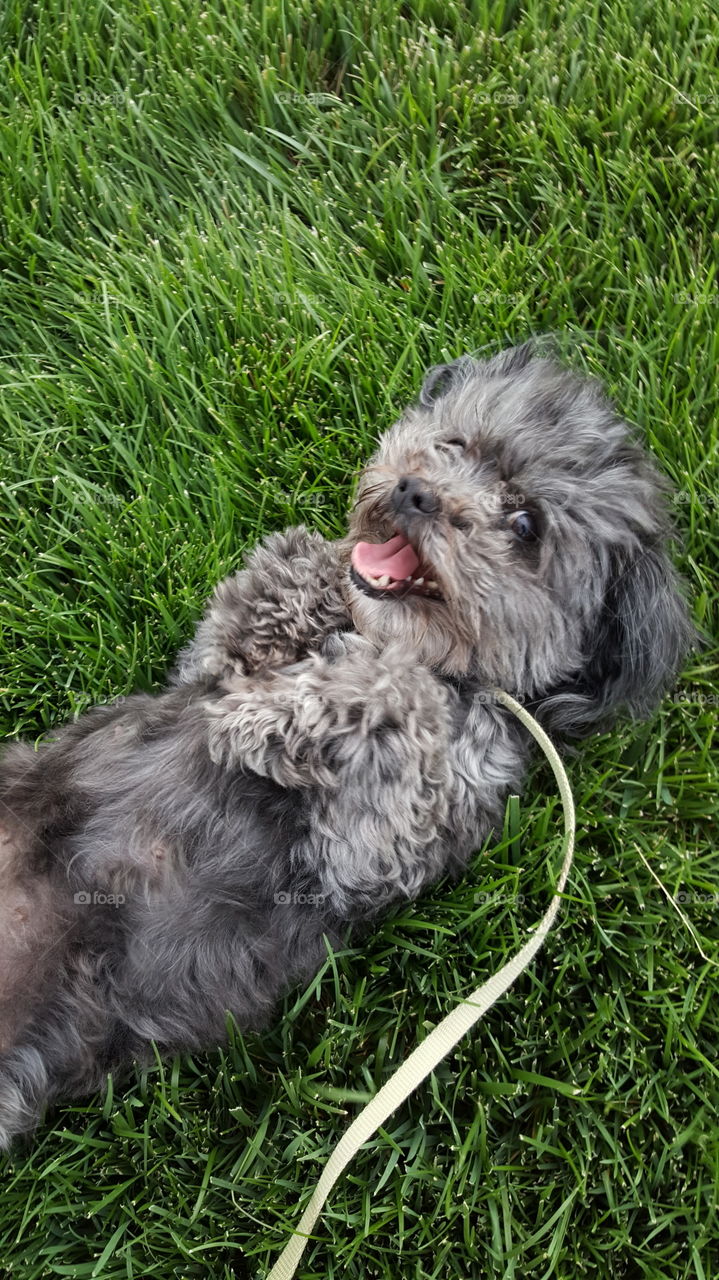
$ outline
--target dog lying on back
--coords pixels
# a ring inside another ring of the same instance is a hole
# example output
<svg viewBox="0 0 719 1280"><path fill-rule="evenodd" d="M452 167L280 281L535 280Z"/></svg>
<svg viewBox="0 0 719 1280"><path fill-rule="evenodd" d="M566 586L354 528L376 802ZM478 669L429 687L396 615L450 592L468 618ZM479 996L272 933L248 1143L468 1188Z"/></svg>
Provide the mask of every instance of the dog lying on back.
<svg viewBox="0 0 719 1280"><path fill-rule="evenodd" d="M242 1028L261 1028L284 989L313 975L326 954L323 935L339 940L351 926L462 866L502 817L506 795L520 786L528 761L528 736L489 691L498 685L529 705L554 733L578 736L608 725L620 711L647 716L675 677L694 635L665 545L668 525L660 477L596 386L524 347L482 363L467 357L429 371L417 403L386 433L360 479L346 537L332 544L302 527L271 535L248 556L246 567L219 585L165 692L92 710L38 749L12 743L0 758L0 1143L35 1126L49 1100L91 1092L113 1068L148 1057L151 1040L165 1053L211 1047L224 1038L228 1010Z"/></svg>

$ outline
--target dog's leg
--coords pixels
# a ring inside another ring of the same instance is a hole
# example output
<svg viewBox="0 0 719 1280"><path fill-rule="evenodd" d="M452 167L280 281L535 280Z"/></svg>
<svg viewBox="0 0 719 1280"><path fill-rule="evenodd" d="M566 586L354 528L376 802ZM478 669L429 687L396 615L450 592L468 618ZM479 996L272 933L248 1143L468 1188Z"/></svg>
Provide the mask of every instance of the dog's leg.
<svg viewBox="0 0 719 1280"><path fill-rule="evenodd" d="M250 553L245 568L222 581L216 589L192 642L181 652L171 678L177 684L209 677L223 677L270 669L298 660L308 651L318 647L327 633L350 626L350 618L339 587L342 574L340 546L301 526L270 535Z"/></svg>
<svg viewBox="0 0 719 1280"><path fill-rule="evenodd" d="M420 666L414 666L399 648L375 664L375 684L366 688L364 706L357 688L353 712L361 715L362 731L359 736L341 734L331 751L339 786L319 791L311 812L309 831L299 850L304 861L315 869L333 907L346 919L373 913L394 899L412 898L446 871L458 874L492 830L500 830L507 793L520 787L528 753L525 735L488 693L460 698ZM338 689L338 700L353 706L347 687Z"/></svg>
<svg viewBox="0 0 719 1280"><path fill-rule="evenodd" d="M48 1103L57 1098L68 1098L85 1094L101 1086L107 1073L115 1064L112 1049L112 1020L100 1002L96 975L90 962L86 962L84 970L74 971L66 989L61 987L49 1001L37 1011L13 1048L0 1055L0 1149L7 1149L15 1136L32 1131L40 1121Z"/></svg>
<svg viewBox="0 0 719 1280"><path fill-rule="evenodd" d="M462 866L468 857L484 840L491 830L501 827L506 796L521 789L530 753L528 735L509 712L500 705L489 689L463 695L461 718L450 745L449 762L452 778L451 797L446 840L449 850L456 855L456 866Z"/></svg>
<svg viewBox="0 0 719 1280"><path fill-rule="evenodd" d="M229 767L240 764L289 787L317 787L317 793L308 809L308 833L291 854L297 866L304 862L319 879L332 908L345 918L373 911L394 898L414 896L425 882L438 874L446 856L442 844L452 780L449 747L454 728L453 693L427 669L412 662L399 644L380 651L357 635L331 637L323 654L264 678L237 680L235 690L211 708L210 748L215 760Z"/></svg>

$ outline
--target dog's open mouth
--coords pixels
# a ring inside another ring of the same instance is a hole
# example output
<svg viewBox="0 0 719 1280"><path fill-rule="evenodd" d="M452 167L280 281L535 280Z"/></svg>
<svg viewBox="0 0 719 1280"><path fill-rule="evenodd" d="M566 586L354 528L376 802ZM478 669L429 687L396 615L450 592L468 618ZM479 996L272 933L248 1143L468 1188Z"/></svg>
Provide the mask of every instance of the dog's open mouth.
<svg viewBox="0 0 719 1280"><path fill-rule="evenodd" d="M378 543L357 542L351 553L351 573L353 582L369 595L378 596L393 594L401 596L417 595L436 600L443 599L431 568L421 562L416 550L404 535L398 533L386 542Z"/></svg>

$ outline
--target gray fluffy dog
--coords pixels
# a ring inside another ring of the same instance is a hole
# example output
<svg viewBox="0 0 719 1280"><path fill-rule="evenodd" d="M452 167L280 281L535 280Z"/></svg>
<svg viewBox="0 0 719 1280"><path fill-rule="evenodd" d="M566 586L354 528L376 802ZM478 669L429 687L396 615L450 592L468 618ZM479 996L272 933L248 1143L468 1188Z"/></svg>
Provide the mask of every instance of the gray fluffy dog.
<svg viewBox="0 0 719 1280"><path fill-rule="evenodd" d="M506 794L520 786L530 753L527 733L488 691L499 685L536 711L554 733L578 736L607 725L620 710L647 715L674 679L694 635L665 545L668 532L662 482L597 387L523 346L484 362L467 357L429 371L417 403L387 433L360 478L347 536L333 544L302 527L271 535L249 555L246 567L219 585L165 692L94 709L36 750L21 742L6 747L0 766L0 1143L35 1126L48 1100L91 1092L113 1068L147 1057L153 1040L164 1053L211 1047L224 1039L228 1010L242 1028L261 1028L283 990L312 976L326 954L325 942L450 872L457 873L502 817Z"/></svg>

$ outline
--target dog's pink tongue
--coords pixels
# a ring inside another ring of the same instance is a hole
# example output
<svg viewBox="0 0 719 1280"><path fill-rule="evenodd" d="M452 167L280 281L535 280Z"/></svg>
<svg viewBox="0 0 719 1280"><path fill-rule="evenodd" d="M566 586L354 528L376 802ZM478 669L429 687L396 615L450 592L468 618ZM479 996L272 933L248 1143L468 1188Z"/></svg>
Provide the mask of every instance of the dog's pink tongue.
<svg viewBox="0 0 719 1280"><path fill-rule="evenodd" d="M419 565L416 553L405 537L400 533L385 543L375 544L360 542L355 545L351 558L353 566L362 576L378 578L387 575L395 581L400 582L415 573Z"/></svg>

